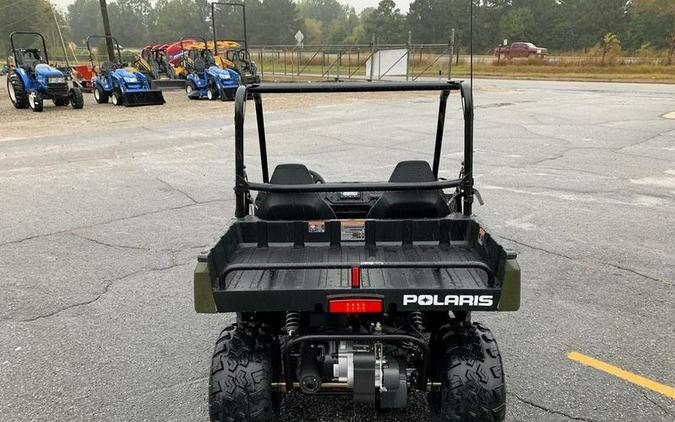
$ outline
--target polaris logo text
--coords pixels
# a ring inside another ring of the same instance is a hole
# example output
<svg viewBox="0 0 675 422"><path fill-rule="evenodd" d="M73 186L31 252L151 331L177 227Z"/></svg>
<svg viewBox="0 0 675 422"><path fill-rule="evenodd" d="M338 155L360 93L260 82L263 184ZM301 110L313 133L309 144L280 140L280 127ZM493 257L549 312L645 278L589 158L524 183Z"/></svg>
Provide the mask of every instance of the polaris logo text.
<svg viewBox="0 0 675 422"><path fill-rule="evenodd" d="M494 297L491 295L447 295L443 296L435 295L403 295L403 305L436 306L459 306L482 307L491 307L494 303Z"/></svg>

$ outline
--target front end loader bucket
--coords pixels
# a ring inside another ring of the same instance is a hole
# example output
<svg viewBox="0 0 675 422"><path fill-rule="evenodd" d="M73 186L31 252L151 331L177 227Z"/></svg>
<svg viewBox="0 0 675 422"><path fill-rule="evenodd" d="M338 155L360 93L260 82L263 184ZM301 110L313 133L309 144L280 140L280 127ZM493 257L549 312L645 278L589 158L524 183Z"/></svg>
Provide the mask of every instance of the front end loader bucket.
<svg viewBox="0 0 675 422"><path fill-rule="evenodd" d="M163 105L165 101L161 90L152 89L147 91L125 92L123 95L123 105L129 107L138 106L159 105Z"/></svg>

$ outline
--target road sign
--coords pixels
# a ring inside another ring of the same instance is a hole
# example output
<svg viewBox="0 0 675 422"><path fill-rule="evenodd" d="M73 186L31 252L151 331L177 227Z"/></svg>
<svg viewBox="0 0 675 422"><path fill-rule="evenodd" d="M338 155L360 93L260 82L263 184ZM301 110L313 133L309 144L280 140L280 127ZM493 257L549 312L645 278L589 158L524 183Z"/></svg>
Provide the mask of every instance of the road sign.
<svg viewBox="0 0 675 422"><path fill-rule="evenodd" d="M302 45L302 43L304 39L304 35L299 29L294 36L297 42L297 45Z"/></svg>

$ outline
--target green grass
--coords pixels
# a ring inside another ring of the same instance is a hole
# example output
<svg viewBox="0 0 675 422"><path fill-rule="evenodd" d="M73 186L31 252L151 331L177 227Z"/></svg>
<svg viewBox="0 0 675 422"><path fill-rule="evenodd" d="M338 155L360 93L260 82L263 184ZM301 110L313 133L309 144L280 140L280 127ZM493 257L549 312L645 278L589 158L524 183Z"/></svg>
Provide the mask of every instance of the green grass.
<svg viewBox="0 0 675 422"><path fill-rule="evenodd" d="M474 64L474 76L483 77L524 78L550 80L579 80L652 82L675 83L675 66L638 64L622 65L606 65L606 66L587 64L572 65L566 64L561 65L529 63L522 64ZM440 67L436 64L424 72L421 76L430 77L439 76L439 70L442 78L447 76L447 66ZM452 73L454 77L461 77L469 75L469 66L463 62L458 65L453 65ZM322 71L321 65L309 65L302 68L302 73L320 75ZM355 72L355 67L342 66L340 70L340 79L347 79L347 71ZM258 66L267 77L272 76L272 66L265 62L264 67ZM274 75L279 76L284 75L283 64L274 63ZM287 77L297 75L297 67L287 63ZM420 65L413 67L411 74L418 76L426 66ZM356 73L356 77L365 75L365 69L362 65ZM331 67L329 75L333 79L336 74L336 67Z"/></svg>

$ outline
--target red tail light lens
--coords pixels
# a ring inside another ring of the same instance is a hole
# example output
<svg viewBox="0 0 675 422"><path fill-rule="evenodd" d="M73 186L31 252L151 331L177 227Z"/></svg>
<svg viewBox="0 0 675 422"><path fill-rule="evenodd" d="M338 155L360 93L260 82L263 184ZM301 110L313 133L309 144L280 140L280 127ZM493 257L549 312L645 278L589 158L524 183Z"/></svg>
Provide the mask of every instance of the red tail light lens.
<svg viewBox="0 0 675 422"><path fill-rule="evenodd" d="M335 299L329 300L329 313L383 313L383 303L381 299L375 299L351 298L349 299Z"/></svg>
<svg viewBox="0 0 675 422"><path fill-rule="evenodd" d="M360 270L357 266L352 268L352 273L351 282L352 288L359 288L360 286Z"/></svg>

